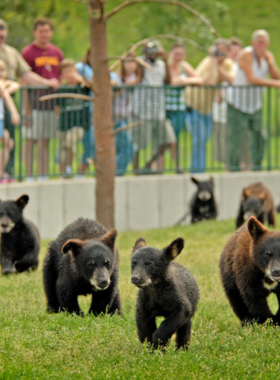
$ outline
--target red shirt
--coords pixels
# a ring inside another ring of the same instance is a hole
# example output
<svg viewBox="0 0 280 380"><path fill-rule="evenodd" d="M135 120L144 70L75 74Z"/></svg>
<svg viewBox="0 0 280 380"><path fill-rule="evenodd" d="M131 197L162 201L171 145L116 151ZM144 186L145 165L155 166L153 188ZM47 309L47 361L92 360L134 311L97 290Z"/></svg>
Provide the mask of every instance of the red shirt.
<svg viewBox="0 0 280 380"><path fill-rule="evenodd" d="M60 79L59 64L63 57L62 51L53 44L49 44L47 48L45 49L40 48L33 43L31 43L25 47L22 51L22 55L31 68L33 72L37 74L46 79L50 79L55 78L59 80ZM31 104L33 109L48 110L54 110L54 102L50 101L42 102L39 101L39 97L45 95L50 94L54 91L50 89L42 90L33 89L30 93Z"/></svg>
<svg viewBox="0 0 280 380"><path fill-rule="evenodd" d="M31 68L33 72L34 72L43 77L47 79L55 78L59 80L60 76L59 69L59 62L63 59L63 55L62 51L53 44L49 44L46 49L42 49L36 46L33 42L25 47L22 51L22 55Z"/></svg>

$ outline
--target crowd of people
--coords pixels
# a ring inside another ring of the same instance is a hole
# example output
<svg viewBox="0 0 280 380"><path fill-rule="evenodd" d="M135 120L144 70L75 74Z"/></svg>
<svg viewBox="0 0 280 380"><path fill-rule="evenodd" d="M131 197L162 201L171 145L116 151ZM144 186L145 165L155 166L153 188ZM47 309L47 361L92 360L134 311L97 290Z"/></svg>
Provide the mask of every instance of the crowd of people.
<svg viewBox="0 0 280 380"><path fill-rule="evenodd" d="M142 57L130 52L120 62L119 70L111 73L111 83L114 87L113 106L114 129L122 128L122 132L116 134L116 174L123 175L129 163L133 163L136 172L139 168L139 152L152 145L152 154L146 158L145 168L160 172L164 167L164 152L169 149L176 171L181 172L178 146L181 133L186 127L191 136L191 172L204 172L206 165L206 145L213 134L215 160L223 163L227 170L261 168L265 142L262 124L262 98L264 86L280 88L280 74L273 55L269 50L270 37L266 30L258 30L253 33L250 46L245 48L239 38L217 39L209 49L208 54L195 69L186 59L186 45L176 42L166 54L159 41L151 41L144 45ZM66 177L71 177L73 159L77 154L78 143L83 145L83 155L79 160L78 172L82 175L95 158L94 127L92 123L93 105L86 97L93 97L92 84L93 73L89 49L82 61L75 63L71 58L65 58L62 51L52 43L53 25L50 19L40 18L35 21L33 28L34 40L20 52L5 43L8 32L7 22L0 19L0 172L1 183L10 181L8 173L14 150L14 126L20 124L20 117L14 102L14 95L21 85L29 85L22 92L21 100L23 149L28 180L33 180L34 145L37 145L39 180L48 178L50 139L59 138L59 147L56 156L62 174ZM72 92L85 96L80 98L61 97L47 102L38 101L41 95L60 94ZM125 129L126 124L132 127Z"/></svg>

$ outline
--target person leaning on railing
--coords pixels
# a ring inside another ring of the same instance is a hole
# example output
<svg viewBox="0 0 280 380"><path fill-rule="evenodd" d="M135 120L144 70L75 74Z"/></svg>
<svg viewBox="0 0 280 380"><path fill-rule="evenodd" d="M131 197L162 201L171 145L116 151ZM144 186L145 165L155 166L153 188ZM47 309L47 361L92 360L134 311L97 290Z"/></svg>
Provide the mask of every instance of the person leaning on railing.
<svg viewBox="0 0 280 380"><path fill-rule="evenodd" d="M32 160L33 144L38 142L38 178L42 180L48 178L49 150L49 142L51 138L55 137L58 123L54 108L54 102L40 102L38 97L52 93L51 89L41 90L37 90L33 89L31 94L32 118L32 126L22 129L23 137L27 139L27 172L28 176L32 176L32 168L33 164ZM22 55L31 68L34 73L44 78L48 81L52 81L55 87L59 86L60 79L59 64L63 58L63 54L61 50L50 42L53 34L53 23L47 18L38 18L33 25L33 29L34 41L25 47L22 51Z"/></svg>
<svg viewBox="0 0 280 380"><path fill-rule="evenodd" d="M174 162L177 163L177 152L180 132L186 127L186 104L185 100L184 89L179 89L175 87L190 85L202 85L202 79L191 65L185 61L186 50L184 44L176 42L171 47L168 54L168 58L167 62L171 78L171 86L165 90L166 116L171 122L175 132L177 140L175 147L172 152L172 157Z"/></svg>
<svg viewBox="0 0 280 380"><path fill-rule="evenodd" d="M279 70L277 66L273 54L268 49L270 38L268 32L264 30L257 30L252 34L251 46L244 48L241 53L238 59L235 78L232 87L227 90L228 112L228 133L227 140L229 144L227 149L229 156L228 160L232 170L239 170L242 157L242 149L244 137L245 137L247 156L247 160L251 161L253 165L253 169L261 169L262 161L264 153L264 137L262 127L262 106L263 86L274 87L280 88L280 80ZM266 78L269 73L272 79Z"/></svg>
<svg viewBox="0 0 280 380"><path fill-rule="evenodd" d="M215 160L223 163L225 168L228 169L229 166L227 161L228 157L226 150L227 144L227 112L226 89L228 84L225 80L222 84L221 89L218 91L213 104L213 118L212 116L213 124L213 152ZM230 45L228 54L226 58L231 58L234 62L234 69L237 65L237 58L239 54L242 49L243 45L242 41L236 37L231 37L229 40Z"/></svg>
<svg viewBox="0 0 280 380"><path fill-rule="evenodd" d="M8 130L4 128L4 115L5 113L4 104L9 111L11 119L12 125L19 125L20 121L20 116L12 98L11 94L15 93L20 87L18 83L14 81L7 80L7 69L6 65L4 61L0 60L0 141L2 145L2 149L0 151L0 183L5 183L10 182L8 173L4 173L9 160L10 151L14 148L14 142L12 138L10 138L10 134Z"/></svg>
<svg viewBox="0 0 280 380"><path fill-rule="evenodd" d="M209 50L209 55L201 61L196 70L198 74L203 80L203 87L186 88L186 104L192 109L187 115L187 125L192 137L191 172L204 172L206 161L206 144L212 133L212 107L217 91L215 87L212 87L225 81L231 84L234 78L234 62L227 57L229 49L229 42L225 39L217 39Z"/></svg>
<svg viewBox="0 0 280 380"><path fill-rule="evenodd" d="M136 55L130 52L121 63L120 70L116 73L119 77L123 86L122 88L114 91L113 104L113 112L114 130L126 126L128 122L128 105L133 93L133 89L124 86L134 86L138 85L141 79L140 76L140 67ZM132 134L130 130L119 132L115 137L116 153L116 175L123 175L126 171L128 164L133 161L133 155L134 155Z"/></svg>
<svg viewBox="0 0 280 380"><path fill-rule="evenodd" d="M0 60L4 61L7 67L7 79L15 81L15 80L19 79L22 84L33 85L44 85L56 88L59 84L58 80L52 79L48 80L33 72L32 72L30 67L18 51L14 48L4 43L8 35L8 26L6 22L2 19L0 19ZM4 123L4 128L9 131L11 138L14 138L14 128L11 128L10 114L6 108ZM13 175L13 152L10 156L9 167L9 173Z"/></svg>
<svg viewBox="0 0 280 380"><path fill-rule="evenodd" d="M169 120L166 119L164 85L170 83L170 76L166 61L165 53L159 43L155 41L147 43L143 50L144 54L142 58L145 62L145 66L140 64L141 74L142 86L137 86L133 94L130 104L130 122L135 123L140 123L140 125L132 129L133 140L136 151L134 155L134 169L139 169L139 151L146 149L148 145L152 142L153 154L151 158L146 164L145 170L152 168L162 170L164 165L164 159L163 154L166 148L176 144L176 136Z"/></svg>
<svg viewBox="0 0 280 380"><path fill-rule="evenodd" d="M60 163L61 173L64 178L72 178L72 164L73 158L77 153L77 149L78 143L83 141L85 131L89 130L91 124L89 108L90 110L90 102L82 99L75 99L67 97L65 98L56 99L56 112L59 116L59 129L60 151ZM59 64L61 79L68 85L73 85L75 86L74 90L66 88L60 89L59 87L56 91L60 93L70 93L72 92L88 96L90 92L89 84L78 72L78 70L75 66L75 60L65 58ZM83 172L83 167L79 164L78 170L81 175Z"/></svg>

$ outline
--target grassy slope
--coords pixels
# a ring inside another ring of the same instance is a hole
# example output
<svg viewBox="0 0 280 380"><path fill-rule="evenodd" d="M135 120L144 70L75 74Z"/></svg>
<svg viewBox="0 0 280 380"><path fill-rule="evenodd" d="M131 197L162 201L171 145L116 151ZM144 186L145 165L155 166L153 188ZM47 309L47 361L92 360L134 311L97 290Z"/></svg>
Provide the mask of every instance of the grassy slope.
<svg viewBox="0 0 280 380"><path fill-rule="evenodd" d="M74 317L63 314L49 316L45 311L45 300L43 291L41 267L37 272L4 277L0 276L0 330L1 334L0 347L0 379L137 379L195 379L199 378L230 379L242 378L251 379L263 378L270 379L277 378L280 368L278 340L279 329L258 326L242 328L230 308L220 283L218 267L219 257L225 243L233 231L233 220L220 222L205 222L198 225L148 231L121 233L118 238L118 245L120 252L120 288L124 309L124 317ZM192 271L199 284L201 296L198 309L193 325L192 343L189 352L175 352L173 341L165 354L157 353L151 354L138 342L135 325L135 304L137 289L130 284L130 254L132 245L139 236L145 237L148 243L157 247L162 247L178 236L184 236L187 245L177 260ZM84 311L89 308L90 298L81 297L80 302ZM46 251L46 242L41 251L42 260ZM274 299L273 311L276 305Z"/></svg>

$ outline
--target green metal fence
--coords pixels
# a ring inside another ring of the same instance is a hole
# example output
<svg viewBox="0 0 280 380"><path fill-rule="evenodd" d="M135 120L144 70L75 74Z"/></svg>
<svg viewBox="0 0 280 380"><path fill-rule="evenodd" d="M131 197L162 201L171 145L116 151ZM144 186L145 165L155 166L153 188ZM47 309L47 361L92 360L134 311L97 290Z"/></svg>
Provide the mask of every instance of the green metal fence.
<svg viewBox="0 0 280 380"><path fill-rule="evenodd" d="M257 170L280 169L280 138L279 91L274 88L264 88L252 86L234 87L213 86L163 87L136 86L113 88L113 114L114 128L123 132L116 134L116 175L151 173L168 173L216 171ZM62 98L40 101L40 97L54 93L47 87L23 87L16 98L21 116L21 125L15 127L11 124L8 111L5 112L5 133L1 140L0 161L0 174L2 182L6 171L9 175L9 180L28 180L64 177L67 178L89 176L93 176L95 172L94 161L95 154L94 131L91 120L94 111L91 102L82 99ZM58 94L68 93L90 95L87 89L65 85L54 92Z"/></svg>

